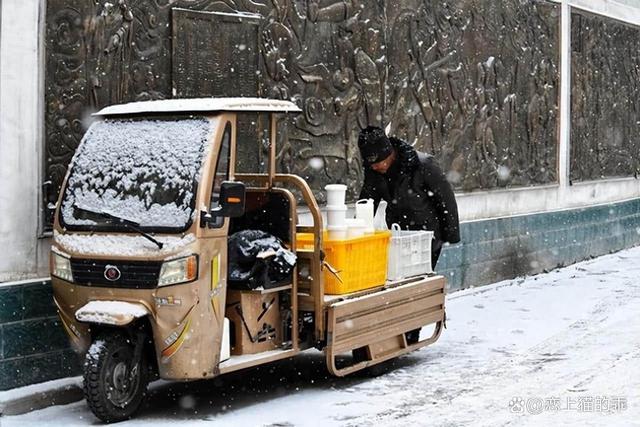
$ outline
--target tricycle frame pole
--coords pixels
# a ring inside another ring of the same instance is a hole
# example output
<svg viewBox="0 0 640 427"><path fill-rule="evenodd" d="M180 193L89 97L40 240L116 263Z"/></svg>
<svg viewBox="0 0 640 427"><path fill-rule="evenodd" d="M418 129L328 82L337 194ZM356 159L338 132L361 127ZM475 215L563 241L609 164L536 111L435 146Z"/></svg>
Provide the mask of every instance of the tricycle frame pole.
<svg viewBox="0 0 640 427"><path fill-rule="evenodd" d="M268 176L268 187L272 189L275 175L276 175L276 145L277 118L275 113L271 113L269 116L270 125L269 144Z"/></svg>

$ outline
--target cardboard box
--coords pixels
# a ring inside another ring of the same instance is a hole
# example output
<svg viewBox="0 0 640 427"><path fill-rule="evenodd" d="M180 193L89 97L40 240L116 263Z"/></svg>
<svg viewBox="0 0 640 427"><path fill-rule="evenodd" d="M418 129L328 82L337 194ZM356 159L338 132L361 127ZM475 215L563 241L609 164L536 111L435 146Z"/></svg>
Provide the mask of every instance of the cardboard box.
<svg viewBox="0 0 640 427"><path fill-rule="evenodd" d="M229 290L227 295L226 316L233 324L233 329L234 338L231 350L231 355L252 354L272 350L279 348L282 342L282 328L279 304L279 296L277 292L263 294L258 291L247 291Z"/></svg>

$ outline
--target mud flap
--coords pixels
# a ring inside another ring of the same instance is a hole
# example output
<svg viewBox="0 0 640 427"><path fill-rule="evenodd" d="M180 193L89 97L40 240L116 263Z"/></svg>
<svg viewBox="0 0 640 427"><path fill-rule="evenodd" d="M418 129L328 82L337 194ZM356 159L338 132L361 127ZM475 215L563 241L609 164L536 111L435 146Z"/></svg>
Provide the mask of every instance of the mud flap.
<svg viewBox="0 0 640 427"><path fill-rule="evenodd" d="M444 299L445 291L445 280L443 276L419 277L412 281L380 291L354 298L350 298L334 303L328 307L327 316L327 345L325 349L327 367L333 375L342 376L396 357L435 342L440 335L445 317ZM430 338L411 344L406 343L405 332L435 323L434 332ZM350 365L337 368L336 356L362 348L366 349L366 360L356 361Z"/></svg>

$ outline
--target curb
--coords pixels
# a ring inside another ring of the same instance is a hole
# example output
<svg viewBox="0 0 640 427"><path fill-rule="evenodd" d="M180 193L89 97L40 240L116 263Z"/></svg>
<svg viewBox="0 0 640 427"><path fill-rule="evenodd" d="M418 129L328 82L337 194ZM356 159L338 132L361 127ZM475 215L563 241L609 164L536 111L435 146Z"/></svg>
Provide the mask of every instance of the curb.
<svg viewBox="0 0 640 427"><path fill-rule="evenodd" d="M79 401L84 398L82 388L77 384L66 384L51 389L38 391L25 395L7 399L4 401L0 402L0 417L7 416L21 415L33 411L38 410L57 405L63 405Z"/></svg>

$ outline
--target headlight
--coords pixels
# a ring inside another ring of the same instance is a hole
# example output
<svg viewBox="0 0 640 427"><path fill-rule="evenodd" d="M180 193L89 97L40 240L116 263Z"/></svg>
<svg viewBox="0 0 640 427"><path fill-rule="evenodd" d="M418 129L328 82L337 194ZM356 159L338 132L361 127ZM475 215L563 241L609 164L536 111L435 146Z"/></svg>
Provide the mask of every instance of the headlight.
<svg viewBox="0 0 640 427"><path fill-rule="evenodd" d="M51 275L57 277L66 281L73 282L73 277L70 263L70 259L62 255L52 251L51 254Z"/></svg>
<svg viewBox="0 0 640 427"><path fill-rule="evenodd" d="M164 286L181 283L190 282L196 279L198 275L198 264L196 255L192 255L187 257L164 262L161 268L158 283L159 286Z"/></svg>

